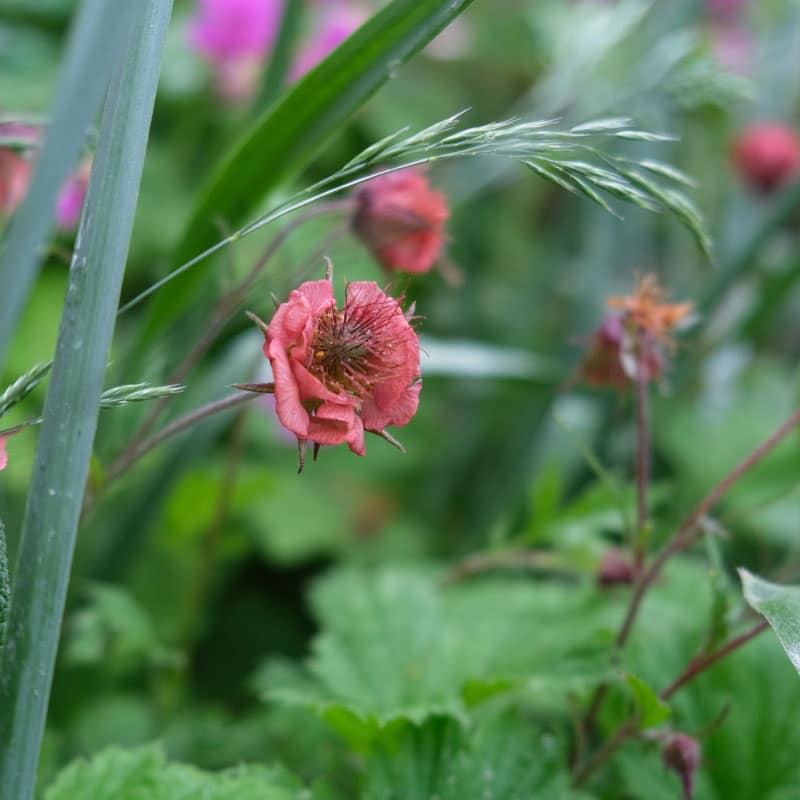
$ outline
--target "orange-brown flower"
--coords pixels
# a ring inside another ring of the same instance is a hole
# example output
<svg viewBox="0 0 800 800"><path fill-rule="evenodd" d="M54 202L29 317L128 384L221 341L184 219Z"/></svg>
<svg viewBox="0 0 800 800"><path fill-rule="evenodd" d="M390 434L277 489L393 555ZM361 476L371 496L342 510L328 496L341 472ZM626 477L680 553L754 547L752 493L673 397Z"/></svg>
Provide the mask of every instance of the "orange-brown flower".
<svg viewBox="0 0 800 800"><path fill-rule="evenodd" d="M693 310L693 305L689 302L674 304L664 303L667 294L654 275L646 275L640 279L633 294L625 297L613 297L608 300L608 307L622 311L624 322L629 326L642 333L648 334L664 342L670 343L672 333L683 323L687 321Z"/></svg>

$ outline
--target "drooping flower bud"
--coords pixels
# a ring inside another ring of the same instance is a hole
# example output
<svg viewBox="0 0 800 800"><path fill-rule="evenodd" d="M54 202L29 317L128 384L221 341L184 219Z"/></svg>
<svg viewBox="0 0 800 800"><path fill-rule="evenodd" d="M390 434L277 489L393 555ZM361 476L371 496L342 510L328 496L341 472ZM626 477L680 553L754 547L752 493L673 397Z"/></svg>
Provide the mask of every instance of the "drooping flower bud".
<svg viewBox="0 0 800 800"><path fill-rule="evenodd" d="M635 576L634 566L626 556L618 550L613 549L605 552L602 558L597 574L597 582L602 587L608 587L618 585L629 585L633 583Z"/></svg>
<svg viewBox="0 0 800 800"><path fill-rule="evenodd" d="M770 193L800 175L800 136L789 127L781 123L765 122L748 127L735 141L732 152L733 163L740 175L749 185L764 193Z"/></svg>
<svg viewBox="0 0 800 800"><path fill-rule="evenodd" d="M686 800L692 800L694 793L694 788L696 777L702 758L702 749L698 740L686 734L676 733L667 737L662 748L662 757L666 766L677 773L681 781Z"/></svg>
<svg viewBox="0 0 800 800"><path fill-rule="evenodd" d="M272 365L277 416L282 424L297 437L302 449L307 441L316 446L346 444L357 455L365 455L364 431L374 432L396 444L385 429L389 426L404 426L416 415L421 387L419 340L399 303L373 282L348 283L344 308L337 307L332 280L328 279L303 283L278 307L269 325L262 324L266 337L264 351Z"/></svg>
<svg viewBox="0 0 800 800"><path fill-rule="evenodd" d="M432 269L441 255L445 240L445 223L450 215L445 195L430 188L427 177L419 170L410 168L379 176L365 183L356 194L356 209L352 222L354 230L387 272L402 271L412 273L423 273Z"/></svg>

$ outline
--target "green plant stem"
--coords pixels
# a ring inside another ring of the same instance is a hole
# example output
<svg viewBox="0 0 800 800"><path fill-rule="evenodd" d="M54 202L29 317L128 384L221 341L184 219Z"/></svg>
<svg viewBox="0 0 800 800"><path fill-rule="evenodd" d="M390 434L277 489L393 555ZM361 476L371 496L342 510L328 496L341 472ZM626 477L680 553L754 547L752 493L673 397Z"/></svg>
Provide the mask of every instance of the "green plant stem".
<svg viewBox="0 0 800 800"><path fill-rule="evenodd" d="M40 440L27 501L9 613L8 637L0 665L0 799L5 800L31 800L34 794L36 774L79 519L122 282L125 269L161 61L162 48L171 12L171 0L149 0L141 4L129 4L137 9L119 70L115 69L103 114L97 155L72 264Z"/></svg>
<svg viewBox="0 0 800 800"><path fill-rule="evenodd" d="M153 435L141 441L127 451L124 459L120 459L113 469L109 470L104 483L104 489L123 474L142 458L165 441L174 436L190 428L207 417L233 408L257 397L258 393L238 392L203 406L174 421Z"/></svg>
<svg viewBox="0 0 800 800"><path fill-rule="evenodd" d="M302 0L288 0L284 5L279 32L262 85L257 105L257 109L265 109L278 97L285 86L291 65L294 48L300 31L304 13Z"/></svg>
<svg viewBox="0 0 800 800"><path fill-rule="evenodd" d="M477 553L467 557L453 566L442 578L442 585L449 585L488 572L507 569L514 570L528 570L551 571L565 567L558 557L551 552L528 550L501 550L496 552Z"/></svg>

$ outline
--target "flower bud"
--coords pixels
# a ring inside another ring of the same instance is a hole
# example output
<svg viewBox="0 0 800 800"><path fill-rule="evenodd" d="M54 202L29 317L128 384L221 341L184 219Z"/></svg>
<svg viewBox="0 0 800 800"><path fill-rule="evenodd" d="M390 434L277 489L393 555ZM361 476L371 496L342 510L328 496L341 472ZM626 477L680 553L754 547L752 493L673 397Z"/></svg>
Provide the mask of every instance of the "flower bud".
<svg viewBox="0 0 800 800"><path fill-rule="evenodd" d="M668 768L676 772L681 780L686 800L692 800L696 776L701 762L701 745L697 739L682 733L675 733L666 738L662 750L662 757L665 764Z"/></svg>
<svg viewBox="0 0 800 800"><path fill-rule="evenodd" d="M379 176L365 183L356 194L356 210L352 221L353 229L388 273L397 270L412 273L423 273L431 270L440 256L445 242L444 226L449 214L446 198L442 193L432 190L426 176L419 170L410 168Z"/></svg>
<svg viewBox="0 0 800 800"><path fill-rule="evenodd" d="M627 559L625 555L618 550L608 550L603 556L597 574L597 578L598 584L602 587L607 587L617 585L629 585L633 583L635 575L635 571L632 563Z"/></svg>
<svg viewBox="0 0 800 800"><path fill-rule="evenodd" d="M765 122L751 126L742 133L734 143L732 154L733 163L742 178L754 188L764 193L770 193L797 176L800 171L800 138L796 132L782 123Z"/></svg>

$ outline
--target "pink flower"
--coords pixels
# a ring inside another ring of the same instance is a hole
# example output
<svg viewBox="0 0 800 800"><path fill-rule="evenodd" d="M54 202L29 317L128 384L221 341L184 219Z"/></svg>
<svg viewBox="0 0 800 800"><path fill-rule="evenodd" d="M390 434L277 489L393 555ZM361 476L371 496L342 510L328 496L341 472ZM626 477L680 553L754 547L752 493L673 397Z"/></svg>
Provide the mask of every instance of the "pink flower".
<svg viewBox="0 0 800 800"><path fill-rule="evenodd" d="M22 202L28 190L32 174L32 166L31 162L10 148L0 147L0 215L11 215Z"/></svg>
<svg viewBox="0 0 800 800"><path fill-rule="evenodd" d="M368 15L360 7L341 2L337 2L332 4L323 11L318 13L321 19L319 27L302 49L290 73L290 78L295 81L303 76L331 53L357 29L362 25Z"/></svg>
<svg viewBox="0 0 800 800"><path fill-rule="evenodd" d="M732 153L732 160L741 177L752 186L763 193L770 193L797 176L800 171L800 138L794 130L784 124L776 122L763 122L752 125L743 132L734 143Z"/></svg>
<svg viewBox="0 0 800 800"><path fill-rule="evenodd" d="M79 224L83 206L88 189L92 165L92 157L85 158L78 170L67 179L58 196L56 208L56 221L59 228L65 231L73 230Z"/></svg>
<svg viewBox="0 0 800 800"><path fill-rule="evenodd" d="M280 24L284 5L283 0L199 0L195 16L189 27L189 38L192 46L215 67L217 87L222 96L236 99L249 96L257 86L258 76L265 57L273 46Z"/></svg>
<svg viewBox="0 0 800 800"><path fill-rule="evenodd" d="M0 437L0 471L2 471L6 468L8 463L7 442L7 437Z"/></svg>
<svg viewBox="0 0 800 800"><path fill-rule="evenodd" d="M694 792L694 784L701 761L702 752L700 743L694 738L682 733L674 733L667 738L662 749L662 757L666 766L676 772L681 780L686 800L692 800Z"/></svg>
<svg viewBox="0 0 800 800"><path fill-rule="evenodd" d="M413 273L424 273L431 269L441 254L445 241L445 223L450 215L445 195L431 189L427 179L421 171L410 168L377 177L363 185L356 194L356 209L353 219L354 230L385 269L390 272L397 270Z"/></svg>
<svg viewBox="0 0 800 800"><path fill-rule="evenodd" d="M734 73L745 74L752 72L752 65L755 42L752 32L745 27L734 23L723 23L713 27L711 32L713 52L719 64L724 68Z"/></svg>
<svg viewBox="0 0 800 800"><path fill-rule="evenodd" d="M277 415L282 424L296 436L301 445L310 441L316 446L346 443L355 454L365 455L364 429L384 435L387 425L404 426L416 415L421 387L419 341L398 301L389 296L374 282L354 282L347 285L345 306L337 309L332 281L329 277L324 280L305 282L278 307L267 329L264 350L272 365Z"/></svg>

